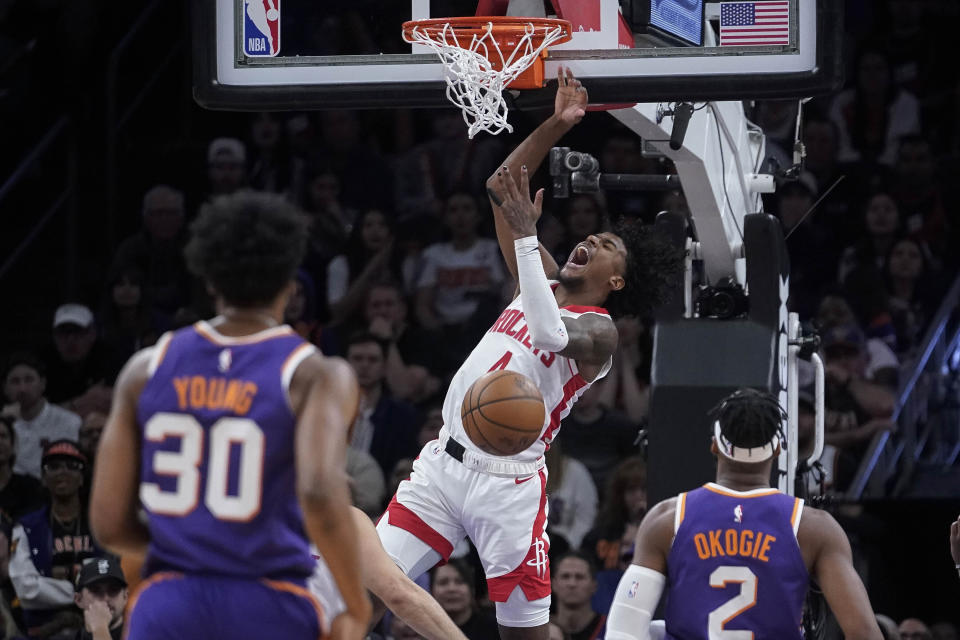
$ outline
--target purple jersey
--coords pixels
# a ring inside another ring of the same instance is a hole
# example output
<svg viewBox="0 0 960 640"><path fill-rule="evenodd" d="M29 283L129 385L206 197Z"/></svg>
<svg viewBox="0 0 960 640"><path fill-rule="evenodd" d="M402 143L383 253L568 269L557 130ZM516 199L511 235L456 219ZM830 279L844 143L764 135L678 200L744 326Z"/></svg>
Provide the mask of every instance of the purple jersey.
<svg viewBox="0 0 960 640"><path fill-rule="evenodd" d="M801 640L802 609L808 587L809 577L796 538L804 501L784 494L774 489L760 489L744 492L733 491L711 482L701 488L678 496L675 523L675 537L667 560L669 591L665 616L666 638L676 640L714 640L747 638L789 640Z"/></svg>
<svg viewBox="0 0 960 640"><path fill-rule="evenodd" d="M254 579L292 580L302 584L314 569L295 488L295 416L289 402L288 385L298 365L316 350L285 325L236 339L222 336L204 321L161 338L149 365L149 380L141 394L136 414L142 435L140 499L147 513L151 539L145 574L168 571Z"/></svg>

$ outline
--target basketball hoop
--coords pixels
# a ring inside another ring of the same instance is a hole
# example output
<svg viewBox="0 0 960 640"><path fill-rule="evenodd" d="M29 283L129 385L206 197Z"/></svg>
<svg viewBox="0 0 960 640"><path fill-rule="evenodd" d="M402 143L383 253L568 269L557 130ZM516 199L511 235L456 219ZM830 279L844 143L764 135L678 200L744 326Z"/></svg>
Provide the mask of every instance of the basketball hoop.
<svg viewBox="0 0 960 640"><path fill-rule="evenodd" d="M544 60L549 46L571 40L573 30L569 21L556 19L493 16L489 17L460 17L418 20L405 22L402 27L403 38L408 43L426 45L438 54L446 70L447 98L462 109L464 120L469 125L468 136L471 140L478 131L486 131L495 135L504 130L512 133L513 127L507 123L507 107L502 93L505 88L531 89L544 87Z"/></svg>

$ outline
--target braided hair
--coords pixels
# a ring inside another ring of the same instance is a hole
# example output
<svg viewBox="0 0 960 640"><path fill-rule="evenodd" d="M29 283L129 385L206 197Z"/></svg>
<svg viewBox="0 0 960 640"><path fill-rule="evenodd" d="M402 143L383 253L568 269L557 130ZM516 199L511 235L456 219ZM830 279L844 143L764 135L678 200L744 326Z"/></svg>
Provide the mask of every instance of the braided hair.
<svg viewBox="0 0 960 640"><path fill-rule="evenodd" d="M770 443L774 436L778 436L781 443L785 442L782 426L782 421L786 418L786 414L776 397L769 392L748 388L741 388L724 398L707 413L709 417L719 422L721 433L734 447L741 448L761 447Z"/></svg>

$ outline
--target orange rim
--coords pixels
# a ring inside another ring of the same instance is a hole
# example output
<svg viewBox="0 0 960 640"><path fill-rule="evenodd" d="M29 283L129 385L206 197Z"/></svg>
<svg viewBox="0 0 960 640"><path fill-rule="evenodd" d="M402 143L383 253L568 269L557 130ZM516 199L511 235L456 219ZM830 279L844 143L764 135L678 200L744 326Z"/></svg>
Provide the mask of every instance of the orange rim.
<svg viewBox="0 0 960 640"><path fill-rule="evenodd" d="M494 39L501 44L511 44L514 38L525 35L533 27L533 42L540 42L546 33L560 26L563 33L553 44L568 42L572 36L572 26L569 21L560 19L521 17L489 16L438 18L403 22L402 29L404 37L410 39L415 29L425 33L432 39L443 36L444 30L448 25L458 37L480 35L489 31Z"/></svg>

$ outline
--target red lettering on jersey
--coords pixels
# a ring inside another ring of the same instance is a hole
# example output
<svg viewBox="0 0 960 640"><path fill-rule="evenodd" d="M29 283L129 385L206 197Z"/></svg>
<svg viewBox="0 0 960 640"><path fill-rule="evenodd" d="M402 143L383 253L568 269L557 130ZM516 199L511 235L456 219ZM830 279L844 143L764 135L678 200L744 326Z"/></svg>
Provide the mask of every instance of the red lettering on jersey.
<svg viewBox="0 0 960 640"><path fill-rule="evenodd" d="M516 332L512 331L513 329L523 317L523 313L518 313L510 322L507 326L506 324L504 331L508 336L515 337Z"/></svg>
<svg viewBox="0 0 960 640"><path fill-rule="evenodd" d="M547 367L550 367L556 358L556 354L552 352L545 352L540 357L541 362Z"/></svg>
<svg viewBox="0 0 960 640"><path fill-rule="evenodd" d="M512 351L508 351L487 371L490 372L496 370L504 370L510 361L512 357Z"/></svg>

